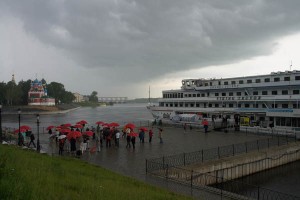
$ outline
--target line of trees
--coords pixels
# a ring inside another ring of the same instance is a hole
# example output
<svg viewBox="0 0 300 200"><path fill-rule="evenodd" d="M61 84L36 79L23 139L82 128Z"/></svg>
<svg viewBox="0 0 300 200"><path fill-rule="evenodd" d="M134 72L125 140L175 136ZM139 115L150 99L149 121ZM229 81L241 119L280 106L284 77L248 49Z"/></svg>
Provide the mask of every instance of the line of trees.
<svg viewBox="0 0 300 200"><path fill-rule="evenodd" d="M32 79L31 81L30 79L26 81L20 81L17 85L14 81L10 81L6 83L2 82L0 82L0 104L5 105L11 106L16 105L28 105L28 92L31 86ZM51 82L50 84L46 84L46 80L42 79L42 83L46 85L49 97L55 98L55 100L56 104L61 103L72 103L75 98L75 97L72 92L66 91L63 84L56 82Z"/></svg>

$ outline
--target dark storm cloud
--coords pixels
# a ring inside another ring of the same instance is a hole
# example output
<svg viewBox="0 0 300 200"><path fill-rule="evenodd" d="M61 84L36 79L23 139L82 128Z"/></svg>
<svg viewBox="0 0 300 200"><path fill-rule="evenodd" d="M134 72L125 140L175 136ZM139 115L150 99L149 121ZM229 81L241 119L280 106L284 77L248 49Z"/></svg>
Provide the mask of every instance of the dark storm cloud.
<svg viewBox="0 0 300 200"><path fill-rule="evenodd" d="M220 65L271 53L276 45L276 40L281 37L298 32L300 28L300 1L296 0L256 0L250 1L234 0L230 1L216 0L160 0L145 0L141 1L121 0L51 0L47 1L35 0L20 1L16 0L2 1L0 11L21 20L25 30L43 43L62 50L68 57L77 62L80 66L88 68L108 68L117 69L119 75L125 76L129 74L136 75L136 80L145 76L137 76L142 73L148 76L157 76L176 71L201 67L211 65Z"/></svg>

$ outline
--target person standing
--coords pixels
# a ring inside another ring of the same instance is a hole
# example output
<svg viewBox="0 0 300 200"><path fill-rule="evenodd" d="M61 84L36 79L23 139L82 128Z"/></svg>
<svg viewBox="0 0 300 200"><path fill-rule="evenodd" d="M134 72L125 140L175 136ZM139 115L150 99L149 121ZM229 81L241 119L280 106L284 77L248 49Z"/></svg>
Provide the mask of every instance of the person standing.
<svg viewBox="0 0 300 200"><path fill-rule="evenodd" d="M129 147L127 148L131 148L131 143L130 145L131 139L130 132L132 131L128 128L125 130L126 134L126 139L127 143L126 148Z"/></svg>
<svg viewBox="0 0 300 200"><path fill-rule="evenodd" d="M58 140L59 142L59 155L63 155L65 140L65 138L60 139Z"/></svg>
<svg viewBox="0 0 300 200"><path fill-rule="evenodd" d="M117 128L115 136L116 147L119 147L119 143L120 135L121 135L119 130Z"/></svg>
<svg viewBox="0 0 300 200"><path fill-rule="evenodd" d="M183 127L184 129L184 133L185 133L187 128L187 124L185 123Z"/></svg>
<svg viewBox="0 0 300 200"><path fill-rule="evenodd" d="M76 149L76 140L73 136L70 140L71 149L71 153L74 153L75 155Z"/></svg>
<svg viewBox="0 0 300 200"><path fill-rule="evenodd" d="M136 137L134 136L131 137L131 141L133 148L134 150L135 148Z"/></svg>
<svg viewBox="0 0 300 200"><path fill-rule="evenodd" d="M30 136L30 141L28 145L28 149L32 143L35 149L36 146L34 142L35 138L35 137L33 133L31 133Z"/></svg>
<svg viewBox="0 0 300 200"><path fill-rule="evenodd" d="M151 128L149 131L149 143L151 143L153 135L153 130Z"/></svg>
<svg viewBox="0 0 300 200"><path fill-rule="evenodd" d="M163 129L161 128L159 128L159 132L158 136L159 135L160 142L162 145L163 141L162 136Z"/></svg>
<svg viewBox="0 0 300 200"><path fill-rule="evenodd" d="M141 130L139 133L139 135L140 143L144 143L144 140L145 134L144 130Z"/></svg>

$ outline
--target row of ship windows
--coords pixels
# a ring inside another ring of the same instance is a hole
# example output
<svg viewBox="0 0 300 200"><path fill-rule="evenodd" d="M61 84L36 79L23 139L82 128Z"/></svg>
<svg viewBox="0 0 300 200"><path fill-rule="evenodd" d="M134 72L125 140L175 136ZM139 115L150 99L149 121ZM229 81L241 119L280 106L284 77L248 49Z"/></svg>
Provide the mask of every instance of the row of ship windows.
<svg viewBox="0 0 300 200"><path fill-rule="evenodd" d="M255 81L251 79L247 80L246 81L247 84L254 83L254 82L257 83L261 83L261 79L255 79ZM238 81L232 81L230 82L232 85L239 84L244 84L244 80L240 80ZM280 77L274 77L272 81L275 82L279 82L281 81ZM283 81L291 81L291 77L289 76L285 77L283 77ZM204 86L210 86L208 85L212 86L213 84L213 82L206 82L205 81ZM271 78L266 78L264 79L263 79L265 83L271 82ZM225 81L224 80L223 85L229 85L229 82L230 81ZM295 80L300 80L300 76L295 76ZM186 82L184 81L183 80L182 85L185 85ZM220 80L218 83L218 85L220 85L222 84ZM192 85L196 82L192 81ZM189 86L189 82L187 82L188 87ZM201 86L203 85L198 85L197 83L197 86Z"/></svg>
<svg viewBox="0 0 300 200"><path fill-rule="evenodd" d="M252 103L254 104L244 103L243 104L241 103L236 104L230 103L229 104L223 103L224 104L216 103L202 103L204 104L196 103L160 103L160 106L165 107L192 107L211 108L217 108L221 107L226 108L236 108L234 107L241 108L293 108L295 109L300 108L300 104L296 103L291 104L283 103L282 104L274 103L266 105L267 104L258 104Z"/></svg>
<svg viewBox="0 0 300 200"><path fill-rule="evenodd" d="M300 94L300 90L291 90L293 91L286 90L276 91L278 90L274 90L272 91L253 91L252 94L247 94L249 93L245 92L244 93L245 96L252 95L279 95L281 91L281 95L296 95ZM209 93L198 93L190 94L176 93L172 93L170 94L163 94L163 98L175 98L194 97L207 97L211 94ZM237 93L231 92L227 92L229 93L224 92L222 93L214 93L214 96L234 96L242 96L242 92L235 92Z"/></svg>

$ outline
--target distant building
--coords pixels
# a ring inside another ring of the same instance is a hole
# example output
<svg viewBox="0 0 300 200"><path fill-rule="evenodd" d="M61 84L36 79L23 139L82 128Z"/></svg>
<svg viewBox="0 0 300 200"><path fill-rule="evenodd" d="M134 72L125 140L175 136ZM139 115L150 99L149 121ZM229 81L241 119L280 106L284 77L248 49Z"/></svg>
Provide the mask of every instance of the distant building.
<svg viewBox="0 0 300 200"><path fill-rule="evenodd" d="M83 98L84 103L85 102L89 102L89 95L84 95Z"/></svg>
<svg viewBox="0 0 300 200"><path fill-rule="evenodd" d="M77 103L85 101L84 98L84 96L78 93L73 93L74 97L75 95L75 99L76 100L72 101Z"/></svg>
<svg viewBox="0 0 300 200"><path fill-rule="evenodd" d="M55 99L48 96L46 86L46 84L42 84L42 82L35 79L35 80L31 82L31 87L28 93L28 105L36 105L51 106L55 105Z"/></svg>

